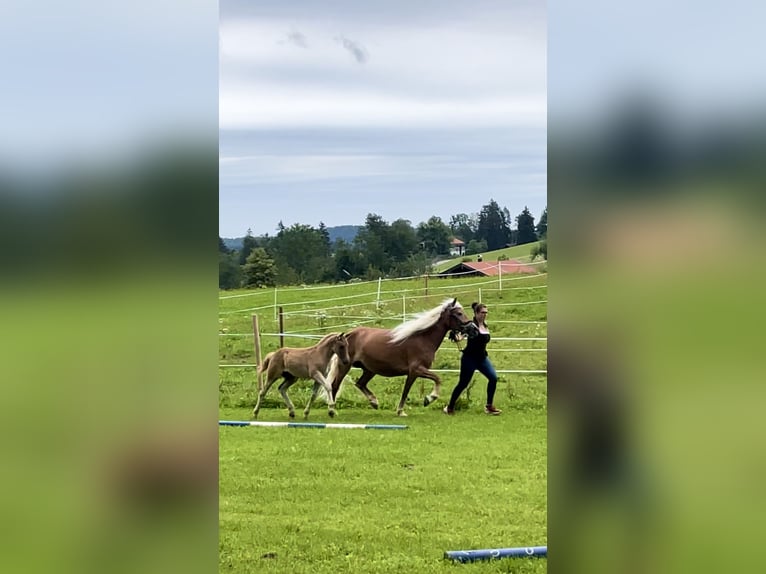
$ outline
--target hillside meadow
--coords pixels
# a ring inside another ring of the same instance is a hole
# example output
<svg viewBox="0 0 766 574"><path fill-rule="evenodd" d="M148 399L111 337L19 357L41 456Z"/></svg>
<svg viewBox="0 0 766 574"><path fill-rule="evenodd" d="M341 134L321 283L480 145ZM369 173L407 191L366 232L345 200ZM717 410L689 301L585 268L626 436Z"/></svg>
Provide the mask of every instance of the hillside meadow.
<svg viewBox="0 0 766 574"><path fill-rule="evenodd" d="M489 251L481 253L483 261L498 261L499 258L514 259L523 262L527 262L531 260L531 253L534 248L540 245L540 241ZM477 261L477 254L460 256L438 262L433 268L436 273L443 271L466 259L473 261ZM546 262L540 266L541 271L548 266Z"/></svg>
<svg viewBox="0 0 766 574"><path fill-rule="evenodd" d="M444 551L546 544L547 506L546 403L547 274L494 278L465 277L458 279L417 278L337 285L221 292L219 310L219 411L221 420L251 420L256 393L253 315L258 315L263 356L279 346L279 310L281 306L285 346L305 347L315 343L322 335L364 325L390 328L455 296L467 308L478 299L489 305L488 323L494 336L488 350L499 375L495 404L505 412L495 418L483 414L485 380L477 374L467 396L461 398L454 418L440 412L457 381L460 354L454 343L444 340L433 366L443 380L441 398L425 408L421 398L431 390L431 381L415 382L407 402L407 418L397 418L394 411L403 386L403 378L374 377L369 386L379 396L381 409L373 410L351 382L361 371L352 368L338 400L338 416L330 420L324 404L315 403L309 421L407 424L407 431L225 427L219 428L219 568L221 572L357 573L362 572L450 572L468 568L473 572L545 572L546 559L507 559L459 566L443 559ZM287 421L287 412L275 385L265 399L258 420ZM310 392L310 381L295 384L289 391L299 417Z"/></svg>

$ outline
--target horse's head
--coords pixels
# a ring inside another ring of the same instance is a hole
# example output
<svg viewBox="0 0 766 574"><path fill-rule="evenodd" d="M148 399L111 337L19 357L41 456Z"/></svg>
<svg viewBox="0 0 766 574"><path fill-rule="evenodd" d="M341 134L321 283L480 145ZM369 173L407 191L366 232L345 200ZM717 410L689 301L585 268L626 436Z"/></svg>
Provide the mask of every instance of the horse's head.
<svg viewBox="0 0 766 574"><path fill-rule="evenodd" d="M333 352L336 354L343 365L347 365L350 363L349 346L347 338L345 333L339 333L335 338L333 344Z"/></svg>
<svg viewBox="0 0 766 574"><path fill-rule="evenodd" d="M445 310L448 318L448 326L451 331L465 334L470 338L475 337L478 333L478 328L474 322L466 315L462 307L457 302L457 298L452 301Z"/></svg>

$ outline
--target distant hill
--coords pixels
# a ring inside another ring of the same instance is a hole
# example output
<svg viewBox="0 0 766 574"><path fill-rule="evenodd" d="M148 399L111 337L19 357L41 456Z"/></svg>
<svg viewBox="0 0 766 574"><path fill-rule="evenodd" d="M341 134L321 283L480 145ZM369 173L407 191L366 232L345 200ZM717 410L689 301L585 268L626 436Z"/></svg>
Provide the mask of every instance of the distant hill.
<svg viewBox="0 0 766 574"><path fill-rule="evenodd" d="M347 242L351 242L356 236L358 232L363 226L351 225L342 225L344 226L327 227L331 243L333 243L338 239L342 239ZM238 250L242 248L244 236L237 238L222 238L226 247L232 250Z"/></svg>
<svg viewBox="0 0 766 574"><path fill-rule="evenodd" d="M327 227L331 243L333 243L338 239L342 239L347 242L351 242L356 236L358 232L364 226L350 225L343 225L345 226Z"/></svg>
<svg viewBox="0 0 766 574"><path fill-rule="evenodd" d="M243 238L222 238L225 245L228 249L233 250L237 250L241 249L243 242Z"/></svg>

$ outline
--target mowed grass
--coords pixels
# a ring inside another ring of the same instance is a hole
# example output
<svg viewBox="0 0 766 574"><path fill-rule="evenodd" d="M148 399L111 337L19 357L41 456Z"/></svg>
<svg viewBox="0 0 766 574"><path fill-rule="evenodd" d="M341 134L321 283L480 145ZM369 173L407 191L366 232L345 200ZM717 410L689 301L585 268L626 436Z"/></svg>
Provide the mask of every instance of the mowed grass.
<svg viewBox="0 0 766 574"><path fill-rule="evenodd" d="M547 544L546 435L547 398L545 374L501 373L494 403L505 412L499 417L483 414L486 380L477 373L469 394L460 400L456 416L447 418L441 411L458 378L455 372L440 373L444 383L439 401L423 408L422 397L432 388L429 381L414 383L406 406L408 418L395 417L395 407L402 390L403 378L374 377L369 386L380 398L381 410L373 410L351 382L360 372L353 368L338 401L338 416L331 420L324 403L316 402L309 419L313 422L347 422L409 425L407 430L368 430L220 427L219 530L220 572L349 573L372 572L545 572L546 559L507 559L471 564L454 564L442 558L445 551ZM454 291L467 306L480 287L496 324L489 323L495 336L546 336L546 324L514 324L513 320L546 320L546 304L508 305L545 298L545 277L510 283L506 286L537 285L543 290L509 289L491 291L492 284L438 283L455 287L421 300L415 298L418 282L395 284L413 289L407 296L407 312L431 308ZM317 333L334 331L347 320L331 301L312 305L312 300L347 296L363 286L316 291L278 293L280 301L297 301L307 314L289 317L290 330L317 329ZM221 369L220 419L251 420L255 394L254 371L249 368ZM545 341L491 342L489 351L497 369L546 369L546 352L500 352L515 346L545 348ZM222 331L247 333L251 312L230 313L257 304L247 297L222 300ZM401 322L401 307L392 303L377 306L372 297L370 305L345 312L348 316L380 318L379 326L389 327ZM222 336L220 362L253 362L252 338ZM264 401L259 420L287 421L287 413L275 385ZM455 345L445 340L433 368L454 369L460 364ZM289 391L300 420L312 383L301 380ZM328 314L326 328L318 329L317 308ZM308 346L312 340L286 340L289 346ZM263 322L268 330L276 328L266 310ZM275 338L263 337L265 348L273 348Z"/></svg>
<svg viewBox="0 0 766 574"><path fill-rule="evenodd" d="M221 572L357 573L362 572L453 572L456 568L473 572L545 572L545 559L507 559L471 565L454 565L443 558L443 551L546 544L546 412L542 405L503 404L504 414L497 417L484 416L479 400L453 417L444 416L439 406L411 407L407 419L398 419L392 412L357 409L339 411L338 421L387 424L407 423L409 430L365 430L220 427L219 545ZM249 411L225 408L220 415L229 419L249 420ZM262 413L262 420L285 420L283 409ZM311 421L330 421L325 411L318 410Z"/></svg>

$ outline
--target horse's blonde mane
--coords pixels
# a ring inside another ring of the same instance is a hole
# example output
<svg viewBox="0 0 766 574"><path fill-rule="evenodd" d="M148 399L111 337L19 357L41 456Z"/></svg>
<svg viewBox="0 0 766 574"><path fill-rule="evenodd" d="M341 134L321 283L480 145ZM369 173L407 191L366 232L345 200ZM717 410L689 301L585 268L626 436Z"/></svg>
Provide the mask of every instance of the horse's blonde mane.
<svg viewBox="0 0 766 574"><path fill-rule="evenodd" d="M423 331L434 325L439 319L442 313L452 302L454 298L447 298L440 305L430 310L416 314L414 318L395 327L391 332L391 340L394 344L400 342L415 334ZM463 308L457 301L454 306Z"/></svg>

